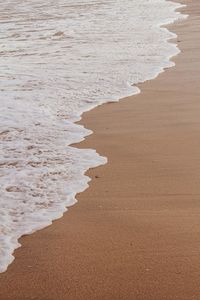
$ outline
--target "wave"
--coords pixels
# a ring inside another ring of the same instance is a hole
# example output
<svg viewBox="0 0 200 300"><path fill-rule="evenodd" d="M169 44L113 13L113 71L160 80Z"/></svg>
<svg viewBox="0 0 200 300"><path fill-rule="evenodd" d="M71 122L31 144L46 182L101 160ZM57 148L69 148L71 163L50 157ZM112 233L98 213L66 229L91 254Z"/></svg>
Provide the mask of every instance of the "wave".
<svg viewBox="0 0 200 300"><path fill-rule="evenodd" d="M106 102L117 101L126 96L140 93L137 84L154 78L165 69L174 65L169 59L180 52L177 46L168 40L177 36L161 26L185 17L176 11L182 5L163 0L107 0L106 2L98 0L68 0L50 1L34 0L27 1L14 0L1 3L0 13L2 17L0 23L1 54L0 59L0 101L1 105L0 120L0 182L1 188L0 211L0 272L4 272L13 260L13 250L20 246L18 241L20 237L50 225L53 220L61 217L68 207L76 202L75 195L87 188L90 178L84 175L87 170L106 163L107 159L101 156L91 149L76 149L70 145L81 141L92 132L80 125L75 124L81 117L82 113Z"/></svg>

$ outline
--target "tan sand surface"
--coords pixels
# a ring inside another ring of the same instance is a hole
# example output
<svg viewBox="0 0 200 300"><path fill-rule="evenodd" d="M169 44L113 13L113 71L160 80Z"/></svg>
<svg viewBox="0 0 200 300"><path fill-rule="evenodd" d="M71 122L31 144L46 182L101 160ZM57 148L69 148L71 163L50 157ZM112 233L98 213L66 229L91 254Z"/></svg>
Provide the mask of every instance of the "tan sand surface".
<svg viewBox="0 0 200 300"><path fill-rule="evenodd" d="M141 85L142 91L140 95L128 98L117 104L106 104L86 114L81 123L96 132L79 146L94 148L100 153L108 157L109 161L107 165L88 171L89 176L93 179L88 190L78 196L79 202L62 218L49 227L32 235L21 239L22 247L15 252L16 259L7 272L0 275L0 300L97 300L169 300L173 299L188 300L200 300L200 0L181 0L189 6L183 10L190 14L190 18L171 27L178 35L178 43L182 53L175 58L176 67L169 69L155 80Z"/></svg>

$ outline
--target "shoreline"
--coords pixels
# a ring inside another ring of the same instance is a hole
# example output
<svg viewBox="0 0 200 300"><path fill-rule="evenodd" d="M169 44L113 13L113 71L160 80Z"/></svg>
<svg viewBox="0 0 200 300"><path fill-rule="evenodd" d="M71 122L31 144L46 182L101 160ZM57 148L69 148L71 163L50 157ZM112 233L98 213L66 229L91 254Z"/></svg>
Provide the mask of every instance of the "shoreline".
<svg viewBox="0 0 200 300"><path fill-rule="evenodd" d="M77 203L75 196L88 188L88 183L90 182L90 178L84 174L90 169L98 167L107 163L107 158L99 155L95 149L81 149L83 157L86 152L87 166L85 164L81 173L80 168L80 162L77 164L79 172L70 186L67 190L73 190L67 195L61 209L54 211L51 204L49 209L53 212L46 221L46 225L41 225L39 220L38 224L33 222L33 223L28 222L22 226L22 230L17 238L13 232L12 241L8 247L10 251L4 255L4 259L0 260L0 273L5 272L14 259L14 251L21 246L18 241L22 236L33 233L46 227L51 225L56 220L60 219L67 210L70 207ZM184 6L176 1L175 1L175 7L171 7L171 18L156 25L160 32L162 31L166 33L166 38L162 41L168 45L168 54L162 62L159 68L157 65L156 71L151 73L151 77L146 75L146 79L141 80L140 84L149 81L153 80L156 78L167 69L174 66L174 64L171 59L180 53L180 51L177 44L169 41L177 38L176 34L167 30L167 25L176 23L176 22L184 20L186 16L180 13L180 9ZM76 137L66 144L72 151L80 151L76 145L78 145L89 136L92 132L81 124L82 116L84 114L103 104L112 102L116 103L125 98L139 94L141 92L136 83L131 85L129 82L127 88L127 92L124 91L123 97L118 99L116 96L111 97L112 100L100 103L93 106L88 106L84 109L77 112L77 116L67 120L72 131L75 130L79 131L80 137L77 133ZM73 172L76 172L76 165L75 163ZM89 157L88 152L90 152L90 159ZM39 214L37 219L40 220ZM70 189L72 185L74 188ZM64 153L62 157L65 157ZM39 212L35 212L36 215ZM4 246L3 248L2 247L4 253Z"/></svg>
<svg viewBox="0 0 200 300"><path fill-rule="evenodd" d="M80 144L80 148L93 148L109 158L109 164L88 171L89 176L93 179L89 189L78 196L79 203L60 219L47 228L32 235L21 239L23 247L16 251L16 259L6 273L0 275L0 299L13 299L17 300L32 299L98 299L176 299L199 299L200 295L198 280L200 274L197 245L200 221L198 219L198 197L200 190L197 182L191 182L187 175L194 176L193 181L198 177L198 151L195 151L193 144L198 148L198 107L198 81L200 72L197 65L193 60L193 56L199 49L198 34L192 31L192 41L188 42L190 38L190 29L195 21L200 24L191 11L190 18L180 24L176 23L167 27L179 32L178 36L181 41L181 53L173 59L177 62L175 67L168 69L153 80L141 84L142 90L141 94L126 99L117 103L106 104L86 113L80 122L95 133ZM186 73L191 68L191 77L195 81L189 83L186 94L180 91L187 82ZM194 8L198 11L200 7L197 1L180 1L189 4L186 13ZM190 145L184 142L183 131L190 140ZM185 52L189 53L189 63L184 61ZM188 102L187 95L192 98L193 102ZM193 155L196 154L196 161L193 165ZM160 100L160 96L171 99ZM188 240L182 237L186 233ZM183 255L179 250L183 246ZM175 161L180 154L180 161ZM194 197L190 202L187 197ZM191 160L187 159L190 152ZM175 79L179 76L180 82ZM190 228L187 220L191 222ZM172 139L170 134L175 134ZM195 274L189 274L194 270ZM177 217L177 222L173 216Z"/></svg>
<svg viewBox="0 0 200 300"><path fill-rule="evenodd" d="M34 118L39 120L37 123L29 124L29 120L31 120L32 111L33 107L26 111L27 123L27 128L35 128L35 126L41 126L37 128L35 134L38 135L37 142L37 146L33 146L34 142L29 137L25 137L26 131L22 125L19 131L24 133L18 137L13 133L13 144L15 144L14 140L22 139L21 143L31 144L24 148L22 157L27 156L28 165L24 160L24 167L22 162L20 163L21 167L16 169L16 179L13 183L12 169L7 162L13 159L14 152L9 150L10 155L2 154L6 159L3 170L8 170L8 175L3 190L2 200L9 198L5 202L6 206L12 200L13 194L16 190L20 191L19 198L14 194L15 199L16 207L12 207L16 213L13 217L10 209L5 206L5 212L8 210L9 219L12 218L9 226L6 221L1 224L5 234L2 235L2 253L5 254L0 256L0 273L4 272L13 260L14 258L13 254L16 249L20 247L18 240L23 236L40 230L52 224L52 222L62 217L68 208L76 203L75 195L82 192L87 189L90 178L85 175L86 171L97 166L104 165L107 161L106 157L99 156L95 149L79 149L74 145L78 144L89 135L91 131L78 124L81 119L83 113L87 112L104 103L109 102L118 102L120 99L140 93L139 89L136 85L137 81L134 76L140 77L140 83L154 79L166 69L174 65L170 59L179 53L178 46L174 43L167 42L176 36L164 26L185 18L177 11L182 5L176 2L175 4L171 3L169 4L164 0L163 4L168 8L165 17L159 19L159 14L153 4L147 6L147 10L152 8L152 13L155 13L155 21L151 20L151 27L146 26L149 31L149 38L153 37L152 43L153 49L151 51L147 41L147 46L152 53L146 62L146 51L142 51L136 55L137 57L136 64L139 64L139 69L144 67L143 72L136 70L136 66L132 69L130 66L126 72L128 75L123 74L123 69L127 69L124 65L124 60L121 56L121 62L116 70L120 67L123 76L113 85L112 80L112 76L97 79L102 83L98 93L95 93L97 102L84 101L83 107L78 110L68 118L66 119L68 108L68 103L61 101L59 105L63 107L62 118L52 126L48 124L49 118L46 119L47 124L42 126L43 121L45 113L41 113L39 106L37 111L38 117ZM129 67L134 60L134 51L138 51L139 46L143 41L134 37L134 44L130 47L128 41L132 42L132 37L128 38L127 31L122 33L122 37L126 37L123 41L122 46L126 54L125 61L130 59ZM32 183L36 165L39 166L43 165L48 166L46 176L42 174L45 169L37 169L42 179L35 179L46 183L45 189L38 183L34 187L30 188L31 184L27 186L27 180L26 176L21 178L20 173L28 173ZM14 114L20 118L16 123L17 128L24 116L20 116L19 112L23 106L23 100L22 103L18 103L17 107L13 109ZM38 184L40 193L44 192L46 196L43 197L42 206L37 206L41 199L36 194L31 192L38 189ZM41 153L46 153L46 147L51 141L49 159ZM59 153L59 159L63 162L58 164L56 158L55 162L52 158L55 153L56 157ZM32 207L32 214L34 221L30 221L31 217L28 212L30 204ZM104 92L105 86L102 82L106 82L107 89L109 87L108 98ZM68 170L72 170L68 176L73 179L65 180L65 175ZM127 17L129 16L128 2L124 7ZM131 19L134 14L134 8L130 4L130 9L133 9L130 16ZM92 62L91 64L94 71L99 69ZM6 18L9 20L9 12L5 9ZM54 170L50 177L48 171L50 168ZM58 207L57 202L61 197L63 199ZM5 107L8 112L13 105ZM143 64L143 58L146 63L147 70L145 72L145 64ZM62 145L58 151L57 146L60 142ZM122 78L129 78L129 84ZM9 117L10 121L16 117L14 115ZM4 133L9 140L8 134L12 136L11 133ZM42 210L43 204L45 208L45 215ZM114 70L107 65L107 70ZM36 163L32 161L34 156L37 161ZM72 95L71 103L75 100ZM131 49L134 50L130 58ZM115 12L114 5L111 11ZM142 31L138 36L143 36ZM18 181L18 187L14 186ZM26 196L23 194L26 189ZM12 25L9 30L13 30ZM53 89L57 91L57 86ZM11 20L13 14L10 14ZM109 52L112 51L112 45ZM128 52L125 51L131 47ZM150 60L153 55L153 61ZM111 99L106 102L105 99ZM24 196L27 199L23 201ZM143 49L146 48L145 43ZM33 132L30 136L34 136ZM119 44L119 49L122 48ZM34 91L34 86L31 91ZM48 136L51 136L50 141ZM32 167L29 170L29 165ZM163 7L163 14L165 9ZM119 38L120 36L120 29L119 31ZM76 87L77 91L80 89ZM13 13L16 13L14 9ZM157 51L157 47L160 49ZM103 98L101 96L103 92ZM52 110L52 116L54 114ZM22 207L20 201L22 201ZM122 20L123 18L118 18ZM64 116L64 125L63 121Z"/></svg>

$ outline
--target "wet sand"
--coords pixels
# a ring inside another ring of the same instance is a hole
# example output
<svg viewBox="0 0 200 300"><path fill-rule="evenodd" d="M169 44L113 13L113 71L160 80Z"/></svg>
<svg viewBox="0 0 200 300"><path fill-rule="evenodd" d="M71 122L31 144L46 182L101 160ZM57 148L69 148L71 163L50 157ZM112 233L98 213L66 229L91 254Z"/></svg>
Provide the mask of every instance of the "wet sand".
<svg viewBox="0 0 200 300"><path fill-rule="evenodd" d="M200 299L200 33L200 0L181 0L189 6L183 10L190 14L189 19L169 27L178 34L178 43L182 53L174 59L177 67L169 69L154 80L141 84L142 94L123 100L117 104L107 104L85 114L81 123L96 132L82 143L80 147L96 148L99 153L108 157L109 161L107 165L89 171L88 174L92 179L89 189L78 196L79 203L70 209L63 218L57 221L51 226L30 236L26 236L21 239L22 247L15 252L16 259L6 272L0 275L0 300L76 300L80 299L87 300L165 300L176 299L185 300Z"/></svg>

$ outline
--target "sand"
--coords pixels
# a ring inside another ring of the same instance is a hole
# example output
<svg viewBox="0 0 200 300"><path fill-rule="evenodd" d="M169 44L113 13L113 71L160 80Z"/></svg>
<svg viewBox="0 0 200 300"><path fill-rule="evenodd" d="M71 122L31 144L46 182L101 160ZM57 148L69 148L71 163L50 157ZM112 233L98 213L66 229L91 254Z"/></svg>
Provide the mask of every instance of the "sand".
<svg viewBox="0 0 200 300"><path fill-rule="evenodd" d="M178 43L182 53L174 59L177 67L169 69L154 80L141 85L142 92L139 96L130 97L117 104L107 104L85 114L81 123L96 132L80 145L80 147L96 148L99 153L108 157L109 161L107 165L91 170L87 173L92 179L89 189L78 196L79 203L71 208L62 219L56 221L53 225L30 236L26 236L21 239L22 247L15 252L16 259L6 272L0 275L0 300L76 300L80 299L89 300L141 300L200 299L200 33L200 0L181 0L189 6L183 10L190 14L190 19L169 27L178 34Z"/></svg>

